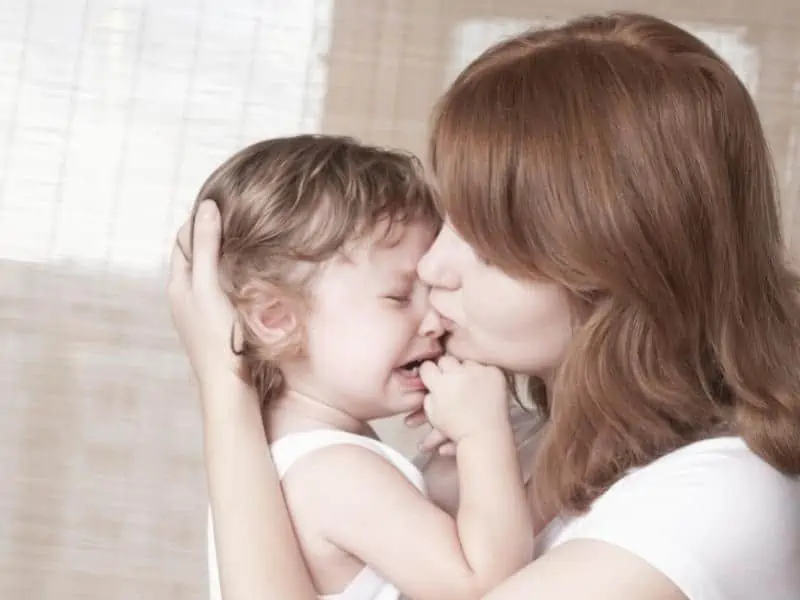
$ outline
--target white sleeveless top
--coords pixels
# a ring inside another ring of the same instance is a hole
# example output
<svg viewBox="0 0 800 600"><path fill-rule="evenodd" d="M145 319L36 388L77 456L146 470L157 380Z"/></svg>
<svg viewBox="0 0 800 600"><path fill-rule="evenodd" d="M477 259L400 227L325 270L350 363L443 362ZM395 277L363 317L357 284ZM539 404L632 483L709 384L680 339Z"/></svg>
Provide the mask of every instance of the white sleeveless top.
<svg viewBox="0 0 800 600"><path fill-rule="evenodd" d="M401 454L387 445L377 440L342 431L330 430L317 430L284 436L269 446L279 477L283 478L288 471L297 460L320 449L341 444L360 446L381 456L389 462L413 485L422 493L426 495L425 483L421 471ZM399 590L366 565L353 579L341 593L318 596L322 600L397 600L401 597ZM215 546L212 515L209 508L208 521L208 548L210 600L222 600Z"/></svg>
<svg viewBox="0 0 800 600"><path fill-rule="evenodd" d="M578 516L557 518L536 537L537 556L574 539L599 540L627 550L665 575L690 600L800 600L800 478L783 475L761 459L738 437L721 437L699 441L674 451L624 476L594 502L589 511Z"/></svg>

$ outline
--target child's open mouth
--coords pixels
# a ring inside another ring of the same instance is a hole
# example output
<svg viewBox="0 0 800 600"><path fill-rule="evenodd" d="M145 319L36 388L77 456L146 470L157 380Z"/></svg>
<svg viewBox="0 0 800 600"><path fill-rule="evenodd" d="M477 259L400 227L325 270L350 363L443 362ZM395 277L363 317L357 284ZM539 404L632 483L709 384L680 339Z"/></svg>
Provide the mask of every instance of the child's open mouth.
<svg viewBox="0 0 800 600"><path fill-rule="evenodd" d="M398 369L403 375L414 377L418 376L419 372L419 368L423 361L424 360L413 360L400 366Z"/></svg>
<svg viewBox="0 0 800 600"><path fill-rule="evenodd" d="M420 377L419 373L422 363L429 361L435 361L442 353L441 347L438 343L429 347L425 350L415 354L413 359L406 362L395 368L394 371L402 382L403 386L413 392L426 391L425 386Z"/></svg>
<svg viewBox="0 0 800 600"><path fill-rule="evenodd" d="M419 375L420 366L425 359L418 359L407 362L394 370L396 372L403 386L407 391L416 392L425 392L426 388Z"/></svg>

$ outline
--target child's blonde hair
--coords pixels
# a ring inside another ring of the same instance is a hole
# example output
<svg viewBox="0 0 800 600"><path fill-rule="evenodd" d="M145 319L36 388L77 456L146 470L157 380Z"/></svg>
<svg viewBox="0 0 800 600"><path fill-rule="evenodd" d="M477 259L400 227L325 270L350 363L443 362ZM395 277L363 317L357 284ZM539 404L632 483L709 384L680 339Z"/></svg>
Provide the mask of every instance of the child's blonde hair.
<svg viewBox="0 0 800 600"><path fill-rule="evenodd" d="M220 274L223 287L239 313L268 293L276 295L298 307L307 307L309 282L320 264L331 258L347 244L379 231L387 235L393 225L421 221L437 227L440 221L430 187L426 183L420 162L410 154L361 144L352 138L320 135L299 135L259 142L240 151L216 169L202 186L195 204L195 210L202 200L211 199L219 205L222 221L222 237L220 251ZM244 339L238 352L242 355L244 379L256 387L263 405L283 392L284 382L276 359L303 351L303 323L279 345L269 346L260 341L245 319L240 319Z"/></svg>

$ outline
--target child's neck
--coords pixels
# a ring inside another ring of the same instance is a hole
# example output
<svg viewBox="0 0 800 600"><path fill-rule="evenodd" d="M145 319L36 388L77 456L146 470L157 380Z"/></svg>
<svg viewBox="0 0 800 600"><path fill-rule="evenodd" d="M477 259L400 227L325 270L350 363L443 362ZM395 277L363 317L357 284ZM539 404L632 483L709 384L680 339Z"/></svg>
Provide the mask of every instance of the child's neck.
<svg viewBox="0 0 800 600"><path fill-rule="evenodd" d="M270 442L289 434L320 429L333 429L363 435L373 436L374 432L368 424L355 418L343 411L320 400L293 390L288 390L284 395L268 404L266 417L267 435Z"/></svg>

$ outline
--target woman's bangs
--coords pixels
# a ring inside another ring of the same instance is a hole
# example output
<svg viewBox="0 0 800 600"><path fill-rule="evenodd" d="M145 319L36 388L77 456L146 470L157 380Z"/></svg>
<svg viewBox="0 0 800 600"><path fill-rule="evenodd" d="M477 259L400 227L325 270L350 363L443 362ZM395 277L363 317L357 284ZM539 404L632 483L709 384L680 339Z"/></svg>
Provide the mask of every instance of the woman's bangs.
<svg viewBox="0 0 800 600"><path fill-rule="evenodd" d="M499 255L503 253L503 248L498 246L497 233L504 230L508 207L501 206L498 183L508 191L510 180L501 185L500 178L508 178L508 165L497 164L499 158L494 151L498 143L497 134L492 135L480 124L483 117L491 122L493 118L480 108L479 98L474 97L466 102L459 102L459 98L455 95L445 98L439 110L432 135L431 146L432 167L437 187L437 205L442 215L466 242L484 259L490 262L504 262Z"/></svg>

